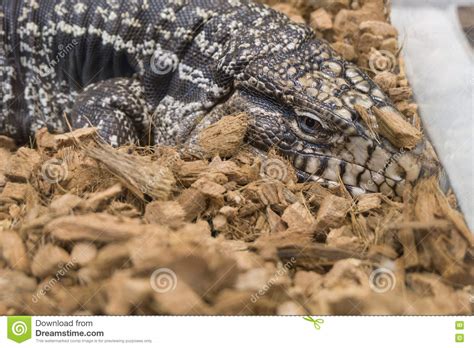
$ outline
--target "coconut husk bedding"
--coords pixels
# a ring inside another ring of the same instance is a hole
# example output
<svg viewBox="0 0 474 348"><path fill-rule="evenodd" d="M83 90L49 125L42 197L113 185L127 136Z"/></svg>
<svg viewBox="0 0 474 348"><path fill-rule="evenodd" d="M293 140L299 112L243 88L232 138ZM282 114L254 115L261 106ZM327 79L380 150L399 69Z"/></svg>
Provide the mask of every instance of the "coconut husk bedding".
<svg viewBox="0 0 474 348"><path fill-rule="evenodd" d="M247 114L228 115L201 133L199 141L204 153L199 157L182 149L160 146L144 148L133 146L114 149L98 141L94 129L83 129L60 135L49 134L45 129L38 131L34 147L17 147L11 139L0 136L0 314L69 315L184 314L231 315L278 314L406 314L474 314L474 237L457 208L455 194L441 190L435 177L422 180L406 189L402 200L392 199L376 192L352 198L342 185L326 188L315 182L298 183L290 163L271 151L266 159L259 156L244 142ZM409 147L423 136L423 129L403 67L396 28L389 24L389 8L380 0L330 0L266 2L296 21L308 23L344 57L364 68L393 100L405 119L394 120L386 115L376 115L373 131Z"/></svg>

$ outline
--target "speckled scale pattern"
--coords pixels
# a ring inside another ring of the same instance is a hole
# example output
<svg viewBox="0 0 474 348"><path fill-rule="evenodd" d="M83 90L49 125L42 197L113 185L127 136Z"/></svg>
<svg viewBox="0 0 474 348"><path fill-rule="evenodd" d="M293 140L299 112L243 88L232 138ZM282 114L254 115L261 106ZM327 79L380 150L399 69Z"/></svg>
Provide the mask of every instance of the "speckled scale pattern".
<svg viewBox="0 0 474 348"><path fill-rule="evenodd" d="M369 110L374 106L398 113L389 100L368 76L353 64L342 60L325 41L317 40L309 27L291 22L287 17L265 6L245 0L0 0L0 134L6 134L26 143L38 128L46 127L53 132L65 132L70 124L74 127L95 126L106 141L114 145L127 143L194 144L197 131L229 111L243 111L252 115L248 136L249 142L261 149L276 148L290 159L302 178L334 183L341 178L346 185L359 192L376 191L399 195L406 177L415 177L419 166L413 158L404 155L402 159L394 156L399 152L386 139L374 139L356 110L356 104Z"/></svg>

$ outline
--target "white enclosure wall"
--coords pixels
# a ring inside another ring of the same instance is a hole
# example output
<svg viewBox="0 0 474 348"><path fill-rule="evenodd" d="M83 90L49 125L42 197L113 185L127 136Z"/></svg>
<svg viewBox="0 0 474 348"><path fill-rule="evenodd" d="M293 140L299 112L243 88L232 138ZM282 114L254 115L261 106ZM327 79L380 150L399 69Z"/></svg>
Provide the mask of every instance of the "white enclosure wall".
<svg viewBox="0 0 474 348"><path fill-rule="evenodd" d="M457 5L474 5L474 1L424 0L393 0L392 22L398 28L409 79L413 88L425 129L436 149L448 175L450 183L456 194L471 230L474 229L474 116L473 109L474 91L474 52L465 35L458 20Z"/></svg>

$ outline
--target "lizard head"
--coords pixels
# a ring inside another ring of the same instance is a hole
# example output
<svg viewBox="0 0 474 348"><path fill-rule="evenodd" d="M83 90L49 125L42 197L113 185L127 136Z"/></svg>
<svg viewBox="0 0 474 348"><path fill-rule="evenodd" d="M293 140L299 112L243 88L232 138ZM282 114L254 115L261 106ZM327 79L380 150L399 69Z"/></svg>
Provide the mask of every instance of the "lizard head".
<svg viewBox="0 0 474 348"><path fill-rule="evenodd" d="M353 194L368 192L381 192L394 196L401 196L405 182L413 182L425 173L437 168L436 160L426 154L431 148L422 142L411 150L397 148L387 139L373 130L368 121L361 116L361 108L366 111L366 115L373 116L373 107L396 116L400 114L380 88L358 67L341 59L328 45L316 40L312 40L299 46L296 50L272 55L251 61L236 81L236 91L233 98L233 105L251 115L248 136L249 142L263 150L275 148L292 162L301 180L319 181L331 185L342 181Z"/></svg>

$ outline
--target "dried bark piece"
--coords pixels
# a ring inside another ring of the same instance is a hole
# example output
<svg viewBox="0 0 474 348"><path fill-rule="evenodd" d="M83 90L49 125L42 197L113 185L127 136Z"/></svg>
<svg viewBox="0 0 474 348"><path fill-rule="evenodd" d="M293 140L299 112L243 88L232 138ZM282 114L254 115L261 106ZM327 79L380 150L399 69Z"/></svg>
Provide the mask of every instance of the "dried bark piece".
<svg viewBox="0 0 474 348"><path fill-rule="evenodd" d="M325 9L321 8L317 10L312 12L310 16L310 21L309 23L312 28L316 30L322 30L320 31L328 30L332 29L333 25L331 16L330 15Z"/></svg>
<svg viewBox="0 0 474 348"><path fill-rule="evenodd" d="M360 36L358 43L358 46L357 46L360 52L370 52L372 48L378 49L381 46L383 39L381 36L377 36L369 33L365 33Z"/></svg>
<svg viewBox="0 0 474 348"><path fill-rule="evenodd" d="M401 264L404 264L399 256L398 252L391 246L387 244L379 244L375 245L372 245L369 250L368 255L367 255L369 259L376 261L378 260L380 262L388 260L386 259L400 261Z"/></svg>
<svg viewBox="0 0 474 348"><path fill-rule="evenodd" d="M372 138L377 139L375 140L379 141L378 138L379 129L376 117L364 107L360 105L356 104L355 108L358 113L367 126L367 127Z"/></svg>
<svg viewBox="0 0 474 348"><path fill-rule="evenodd" d="M278 180L272 180L270 181L266 181L260 182L246 186L244 193L249 196L253 197L256 193L262 204L271 206L278 211L283 211L288 205L297 201L296 197L283 183Z"/></svg>
<svg viewBox="0 0 474 348"><path fill-rule="evenodd" d="M217 214L212 220L212 222L214 229L220 232L226 231L225 230L228 224L227 217L222 214Z"/></svg>
<svg viewBox="0 0 474 348"><path fill-rule="evenodd" d="M266 207L266 214L267 220L269 224L271 233L278 233L283 231L286 230L286 227L282 220L280 216L273 211L270 207Z"/></svg>
<svg viewBox="0 0 474 348"><path fill-rule="evenodd" d="M408 100L412 97L413 93L411 88L409 87L394 87L396 88L391 88L388 92L389 95L393 102L396 103L401 101Z"/></svg>
<svg viewBox="0 0 474 348"><path fill-rule="evenodd" d="M26 248L23 242L18 233L11 231L0 232L0 244L2 252L2 257L12 269L26 273L29 273L30 267L30 263L29 258L27 254Z"/></svg>
<svg viewBox="0 0 474 348"><path fill-rule="evenodd" d="M170 263L164 265L174 271L180 279L187 283L201 297L209 300L224 288L232 287L235 283L238 273L235 261L227 256L219 248L199 247L190 254L188 250L176 250L175 254ZM175 244L174 249L182 248L186 246ZM164 264L156 264L155 268L162 266ZM188 244L188 247L193 244Z"/></svg>
<svg viewBox="0 0 474 348"><path fill-rule="evenodd" d="M76 195L69 193L67 193L61 196L56 196L53 200L50 205L50 209L54 212L60 215L66 215L72 212L72 210L79 206L81 202L83 202L82 198Z"/></svg>
<svg viewBox="0 0 474 348"><path fill-rule="evenodd" d="M203 193L203 194L212 198L218 199L222 197L222 195L226 192L226 188L223 186L207 179L205 178L201 178L192 184L192 187L198 190Z"/></svg>
<svg viewBox="0 0 474 348"><path fill-rule="evenodd" d="M137 207L132 204L115 200L110 203L105 212L117 216L121 216L131 218L140 218L142 215L137 208Z"/></svg>
<svg viewBox="0 0 474 348"><path fill-rule="evenodd" d="M362 22L359 26L359 30L363 33L369 33L373 35L380 36L387 38L391 37L395 39L398 35L398 30L387 22L381 21L370 20Z"/></svg>
<svg viewBox="0 0 474 348"><path fill-rule="evenodd" d="M356 52L354 46L350 44L343 42L338 41L332 44L331 45L334 50L342 56L342 58L348 61L353 61L356 57Z"/></svg>
<svg viewBox="0 0 474 348"><path fill-rule="evenodd" d="M17 147L15 141L11 138L4 135L0 135L0 148L3 149L10 151L13 151L17 149Z"/></svg>
<svg viewBox="0 0 474 348"><path fill-rule="evenodd" d="M215 173L221 173L228 177L229 180L234 181L241 185L245 185L256 177L251 173L247 171L241 169L235 162L229 161L218 161L213 161L209 166L210 172Z"/></svg>
<svg viewBox="0 0 474 348"><path fill-rule="evenodd" d="M230 157L238 152L241 147L247 130L248 122L248 116L243 113L232 116L224 116L218 121L211 125L200 133L198 141L200 146L208 156L212 157L217 155L221 157Z"/></svg>
<svg viewBox="0 0 474 348"><path fill-rule="evenodd" d="M389 38L384 40L380 46L380 50L391 52L392 54L396 56L399 51L398 41L394 38Z"/></svg>
<svg viewBox="0 0 474 348"><path fill-rule="evenodd" d="M162 224L171 226L172 227L178 227L184 223L185 213L180 203L176 201L157 201L147 204L144 217L150 223Z"/></svg>
<svg viewBox="0 0 474 348"><path fill-rule="evenodd" d="M305 228L289 228L281 232L283 233L265 234L261 235L252 246L265 258L272 259L278 258L277 254L278 250L289 247L294 247L301 251L300 248L303 249L307 246L311 245L314 241L314 231L310 225Z"/></svg>
<svg viewBox="0 0 474 348"><path fill-rule="evenodd" d="M315 270L321 272L324 270L321 266L328 265L333 265L336 261L353 258L363 260L367 258L367 254L365 252L355 251L340 248L332 247L322 243L308 243L298 244L294 242L293 244L287 244L286 246L278 247L277 252L278 257L284 262L292 261L295 267L300 267L306 270Z"/></svg>
<svg viewBox="0 0 474 348"><path fill-rule="evenodd" d="M437 200L440 210L444 216L451 221L456 228L463 237L468 243L471 247L474 246L474 236L467 225L463 216L460 212L452 208L449 204L448 200L439 187L438 181L434 178L430 179L432 187L434 187L435 196Z"/></svg>
<svg viewBox="0 0 474 348"><path fill-rule="evenodd" d="M447 285L439 275L431 273L409 273L407 276L407 283L410 289L418 296L418 300L411 303L420 302L421 306L415 309L415 313L426 312L436 314L443 314L448 315L454 313L464 313L471 314L469 310L469 296L465 296L463 299L458 296L458 292L451 287Z"/></svg>
<svg viewBox="0 0 474 348"><path fill-rule="evenodd" d="M268 315L275 315L278 304L276 301L269 296L263 296L255 300L255 291L238 291L231 289L223 289L217 296L211 309L213 315L235 315L235 313L239 313L239 315L253 315L257 314Z"/></svg>
<svg viewBox="0 0 474 348"><path fill-rule="evenodd" d="M23 272L10 270L5 268L0 268L0 279L3 281L0 281L0 301L8 303L15 303L21 300L20 297L22 293L32 293L36 290L37 283L35 279L27 276Z"/></svg>
<svg viewBox="0 0 474 348"><path fill-rule="evenodd" d="M392 73L387 71L385 71L378 73L374 78L374 82L386 93L397 86L397 82L398 80L396 75Z"/></svg>
<svg viewBox="0 0 474 348"><path fill-rule="evenodd" d="M351 202L347 199L333 195L328 195L323 200L319 209L317 213L316 221L313 227L313 230L316 231L316 239L319 241L323 241L327 233L330 228L335 228L340 227L343 223L348 212L351 206Z"/></svg>
<svg viewBox="0 0 474 348"><path fill-rule="evenodd" d="M41 157L34 149L23 147L18 149L14 155L10 159L6 168L5 175L8 178L13 181L23 182L27 182L31 177L33 172L41 161Z"/></svg>
<svg viewBox="0 0 474 348"><path fill-rule="evenodd" d="M332 247L351 250L358 251L363 251L363 246L359 238L353 235L351 226L345 225L341 227L336 229L331 229L327 236L326 241L327 245Z"/></svg>
<svg viewBox="0 0 474 348"><path fill-rule="evenodd" d="M398 239L403 247L403 263L405 267L409 269L409 268L417 266L420 264L420 260L418 256L418 251L416 247L416 241L414 232L412 228L402 228L398 234ZM409 186L403 191L403 217L404 221L409 221L411 213L412 208L412 204L410 202L410 198L413 192Z"/></svg>
<svg viewBox="0 0 474 348"><path fill-rule="evenodd" d="M443 277L446 280L458 285L470 285L474 284L474 273L471 268L463 262L463 259L456 259L454 254L451 251L448 239L443 235L438 236L431 234L426 239L424 246L430 251L431 257L435 270L439 272Z"/></svg>
<svg viewBox="0 0 474 348"><path fill-rule="evenodd" d="M329 272L324 276L322 286L329 289L334 288L343 287L347 288L351 285L360 286L367 288L369 287L369 277L363 268L363 264L361 260L348 258L348 259L337 261Z"/></svg>
<svg viewBox="0 0 474 348"><path fill-rule="evenodd" d="M422 137L422 133L402 118L398 112L387 107L380 109L374 106L372 109L376 115L379 127L379 133L389 140L394 145L400 148L412 149L418 144Z"/></svg>
<svg viewBox="0 0 474 348"><path fill-rule="evenodd" d="M78 278L85 283L91 283L91 282L106 278L115 271L127 264L130 258L130 251L127 245L123 243L114 243L105 246L98 251L97 257L92 260L88 265L78 270Z"/></svg>
<svg viewBox="0 0 474 348"><path fill-rule="evenodd" d="M32 274L38 277L42 278L51 275L55 274L58 270L66 265L70 261L70 257L67 251L59 247L52 244L46 244L38 249L36 253L33 258L31 266ZM71 262L71 267L73 264Z"/></svg>
<svg viewBox="0 0 474 348"><path fill-rule="evenodd" d="M164 200L169 197L176 182L173 174L170 169L146 158L142 156L128 154L117 151L113 148L105 144L97 143L96 146L85 149L85 153L90 157L104 164L110 172L120 180L122 184L138 197L143 199L144 194L158 200Z"/></svg>
<svg viewBox="0 0 474 348"><path fill-rule="evenodd" d="M57 150L61 148L72 146L80 143L84 143L88 141L94 141L97 137L97 130L92 127L84 128L77 129L67 133L59 134L50 134L46 128L42 128L36 132L35 136L37 145L41 149L50 149Z"/></svg>
<svg viewBox="0 0 474 348"><path fill-rule="evenodd" d="M322 285L323 279L322 275L315 272L309 271L298 270L294 277L294 285L300 289L301 289L303 293L306 297L310 298L318 293Z"/></svg>
<svg viewBox="0 0 474 348"><path fill-rule="evenodd" d="M49 133L48 129L46 128L41 128L35 132L35 139L39 149L54 149L56 148L56 144L54 134Z"/></svg>
<svg viewBox="0 0 474 348"><path fill-rule="evenodd" d="M119 195L123 190L121 184L116 184L103 191L93 193L84 201L80 204L80 208L85 211L100 211L105 209L108 204L111 200Z"/></svg>
<svg viewBox="0 0 474 348"><path fill-rule="evenodd" d="M7 182L4 188L2 193L0 195L1 198L10 199L14 200L18 202L23 202L26 200L29 189L29 185L27 184L17 183L11 182Z"/></svg>
<svg viewBox="0 0 474 348"><path fill-rule="evenodd" d="M189 222L194 220L204 212L207 207L207 199L204 193L194 188L190 188L182 191L180 195L176 199L180 205L184 213L184 220Z"/></svg>
<svg viewBox="0 0 474 348"><path fill-rule="evenodd" d="M355 11L343 9L336 14L334 20L334 30L338 38L353 37L359 32L358 28L361 23L368 20L377 19L383 19L382 15L379 17L370 11L366 9L362 9Z"/></svg>
<svg viewBox="0 0 474 348"><path fill-rule="evenodd" d="M106 284L105 288L107 295L108 301L105 307L105 313L108 315L126 315L131 314L132 309L143 304L152 295L152 289L150 285L150 280L147 278L132 278L129 270L115 272L114 274Z"/></svg>
<svg viewBox="0 0 474 348"><path fill-rule="evenodd" d="M418 256L418 252L416 246L416 241L413 229L407 228L402 228L398 234L398 238L403 247L404 252L403 255L403 259L405 267L409 269L416 266L420 263Z"/></svg>
<svg viewBox="0 0 474 348"><path fill-rule="evenodd" d="M153 295L153 299L151 306L156 313L175 315L188 315L205 314L209 312L208 306L194 290L187 284L178 278L175 288L173 290L165 292L157 292Z"/></svg>
<svg viewBox="0 0 474 348"><path fill-rule="evenodd" d="M292 301L286 301L279 305L277 309L277 315L296 315L300 316L308 314L307 313L307 312L302 305L296 302Z"/></svg>
<svg viewBox="0 0 474 348"><path fill-rule="evenodd" d="M350 7L350 0L318 0L318 4L319 6L328 10L334 13L341 11L342 9L346 9Z"/></svg>
<svg viewBox="0 0 474 348"><path fill-rule="evenodd" d="M440 216L439 211L439 206L435 196L435 186L434 182L430 179L423 179L418 182L413 191L413 196L415 200L413 210L414 215L417 221L428 223L435 221L436 217Z"/></svg>
<svg viewBox="0 0 474 348"><path fill-rule="evenodd" d="M208 181L219 184L220 185L224 185L228 183L229 181L226 175L216 172L207 172L201 174L199 179L207 180ZM199 185L199 184L200 183L196 184Z"/></svg>
<svg viewBox="0 0 474 348"><path fill-rule="evenodd" d="M296 202L286 208L281 218L291 229L296 229L307 230L311 228L315 221L313 217L309 211L305 206L298 202Z"/></svg>
<svg viewBox="0 0 474 348"><path fill-rule="evenodd" d="M67 216L57 218L47 224L44 229L45 233L50 233L53 237L62 241L81 241L104 242L109 242L126 240L141 234L145 230L145 226L140 224L138 220L122 218L103 213L89 214L79 216Z"/></svg>
<svg viewBox="0 0 474 348"><path fill-rule="evenodd" d="M401 112L408 118L414 118L418 117L418 105L414 103L411 103L407 101L403 101L396 104L396 108Z"/></svg>
<svg viewBox="0 0 474 348"><path fill-rule="evenodd" d="M269 281L276 273L269 268L261 267L259 268L254 268L245 272L239 274L236 281L235 285L235 289L240 290L246 290L257 291L263 289L267 285ZM273 283L279 279L275 279L271 282Z"/></svg>
<svg viewBox="0 0 474 348"><path fill-rule="evenodd" d="M238 208L233 207L229 206L223 206L220 210L219 208L219 213L223 215L228 218L235 218L238 212Z"/></svg>
<svg viewBox="0 0 474 348"><path fill-rule="evenodd" d="M176 174L178 177L180 183L187 187L189 186L199 178L201 174L208 171L208 162L203 160L199 160L197 161L185 162L180 165L177 170Z"/></svg>
<svg viewBox="0 0 474 348"><path fill-rule="evenodd" d="M359 196L357 202L356 208L358 213L363 213L372 210L381 208L382 199L381 198L381 194L375 193L371 193L373 194L364 194Z"/></svg>
<svg viewBox="0 0 474 348"><path fill-rule="evenodd" d="M82 267L87 265L96 258L98 252L97 248L94 244L90 243L78 243L74 245L74 246L71 252L71 260L75 263Z"/></svg>

